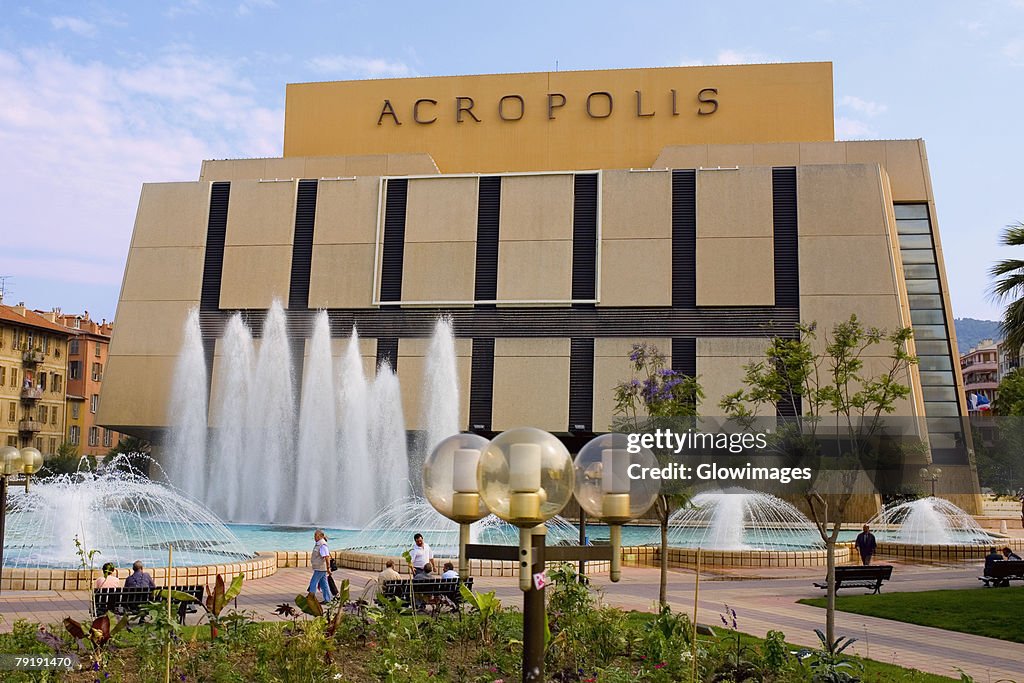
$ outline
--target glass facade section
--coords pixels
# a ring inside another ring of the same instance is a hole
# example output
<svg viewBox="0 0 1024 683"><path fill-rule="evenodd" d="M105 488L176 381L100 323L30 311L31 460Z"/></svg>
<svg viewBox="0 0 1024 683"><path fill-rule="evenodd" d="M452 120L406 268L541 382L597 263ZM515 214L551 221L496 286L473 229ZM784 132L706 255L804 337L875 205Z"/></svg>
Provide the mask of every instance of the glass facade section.
<svg viewBox="0 0 1024 683"><path fill-rule="evenodd" d="M965 443L953 368L947 321L945 317L930 218L927 204L899 204L894 206L899 243L919 365L926 419L933 461L943 463L966 463Z"/></svg>

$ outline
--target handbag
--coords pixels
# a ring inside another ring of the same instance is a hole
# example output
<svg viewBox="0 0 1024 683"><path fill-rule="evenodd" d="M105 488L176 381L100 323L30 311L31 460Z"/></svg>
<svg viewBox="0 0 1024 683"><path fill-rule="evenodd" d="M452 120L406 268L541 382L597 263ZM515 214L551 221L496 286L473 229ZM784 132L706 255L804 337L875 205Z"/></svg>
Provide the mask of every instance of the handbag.
<svg viewBox="0 0 1024 683"><path fill-rule="evenodd" d="M328 585L330 589L332 596L337 597L339 593L337 586L334 579L332 575L327 576Z"/></svg>
<svg viewBox="0 0 1024 683"><path fill-rule="evenodd" d="M338 566L337 561L334 557L330 557L329 562L330 570L333 572L338 570Z"/></svg>

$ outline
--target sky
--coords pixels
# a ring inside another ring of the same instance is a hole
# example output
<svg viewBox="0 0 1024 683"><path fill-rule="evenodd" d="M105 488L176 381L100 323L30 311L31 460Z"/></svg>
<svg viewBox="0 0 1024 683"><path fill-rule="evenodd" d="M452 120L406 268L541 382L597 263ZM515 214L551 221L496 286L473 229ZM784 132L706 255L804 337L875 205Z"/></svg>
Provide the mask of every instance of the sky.
<svg viewBox="0 0 1024 683"><path fill-rule="evenodd" d="M988 269L996 259L1024 256L998 244L1003 227L1024 219L1020 165L1024 157L1024 0L899 2L862 0L667 2L478 2L402 3L259 0L150 2L0 2L0 275L7 304L23 302L31 308L90 312L92 319L113 319L142 183L197 180L203 159L282 156L285 84L297 82L510 72L811 61L833 62L836 139L925 139L955 316L998 319L1002 309L988 296Z"/></svg>

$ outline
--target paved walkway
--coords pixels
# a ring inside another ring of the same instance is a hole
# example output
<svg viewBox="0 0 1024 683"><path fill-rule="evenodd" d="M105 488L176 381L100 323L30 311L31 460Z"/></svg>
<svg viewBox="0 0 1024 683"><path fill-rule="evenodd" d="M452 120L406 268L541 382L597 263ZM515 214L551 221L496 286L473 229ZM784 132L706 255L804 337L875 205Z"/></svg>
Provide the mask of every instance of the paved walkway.
<svg viewBox="0 0 1024 683"><path fill-rule="evenodd" d="M1024 683L1024 645L875 618L837 612L837 633L859 638L850 651L861 656L956 678L958 666L981 683L1003 679ZM725 603L736 610L740 630L760 636L773 629L784 631L790 643L813 646L819 644L812 629L824 627L824 610L795 603L797 599L822 595L810 582L820 579L821 571L796 569L758 570L758 576L748 576L750 570L727 570L701 575L698 621L718 626ZM10 591L0 594L1 630L9 630L13 620L24 618L45 623L58 623L66 616L87 617L89 596L86 592ZM977 565L895 565L893 579L882 589L887 592L969 588L980 590ZM238 608L253 611L262 619L277 619L272 610L278 604L292 601L308 585L309 569L281 569L272 577L248 582L238 600ZM606 575L596 577L593 584L603 589L605 602L622 608L649 611L655 607L658 590L658 571L652 568L624 568L622 582L611 585ZM692 614L695 578L693 571L675 570L670 575L669 596L673 609ZM476 578L477 590L494 590L509 604L520 604L518 584L513 579ZM355 597L373 574L341 569L335 579L349 578ZM1018 613L1002 617L1021 619Z"/></svg>

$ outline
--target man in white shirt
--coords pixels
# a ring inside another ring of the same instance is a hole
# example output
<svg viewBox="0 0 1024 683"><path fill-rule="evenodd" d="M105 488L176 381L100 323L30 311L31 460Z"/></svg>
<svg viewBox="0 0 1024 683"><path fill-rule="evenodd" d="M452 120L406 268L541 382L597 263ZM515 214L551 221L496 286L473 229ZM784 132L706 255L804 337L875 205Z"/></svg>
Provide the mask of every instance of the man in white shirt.
<svg viewBox="0 0 1024 683"><path fill-rule="evenodd" d="M432 561L433 557L429 545L425 543L422 534L416 533L414 536L414 545L410 553L414 574L422 574L424 565Z"/></svg>
<svg viewBox="0 0 1024 683"><path fill-rule="evenodd" d="M452 579L459 578L459 573L455 570L452 562L446 562L443 566L444 571L441 577L443 579Z"/></svg>

